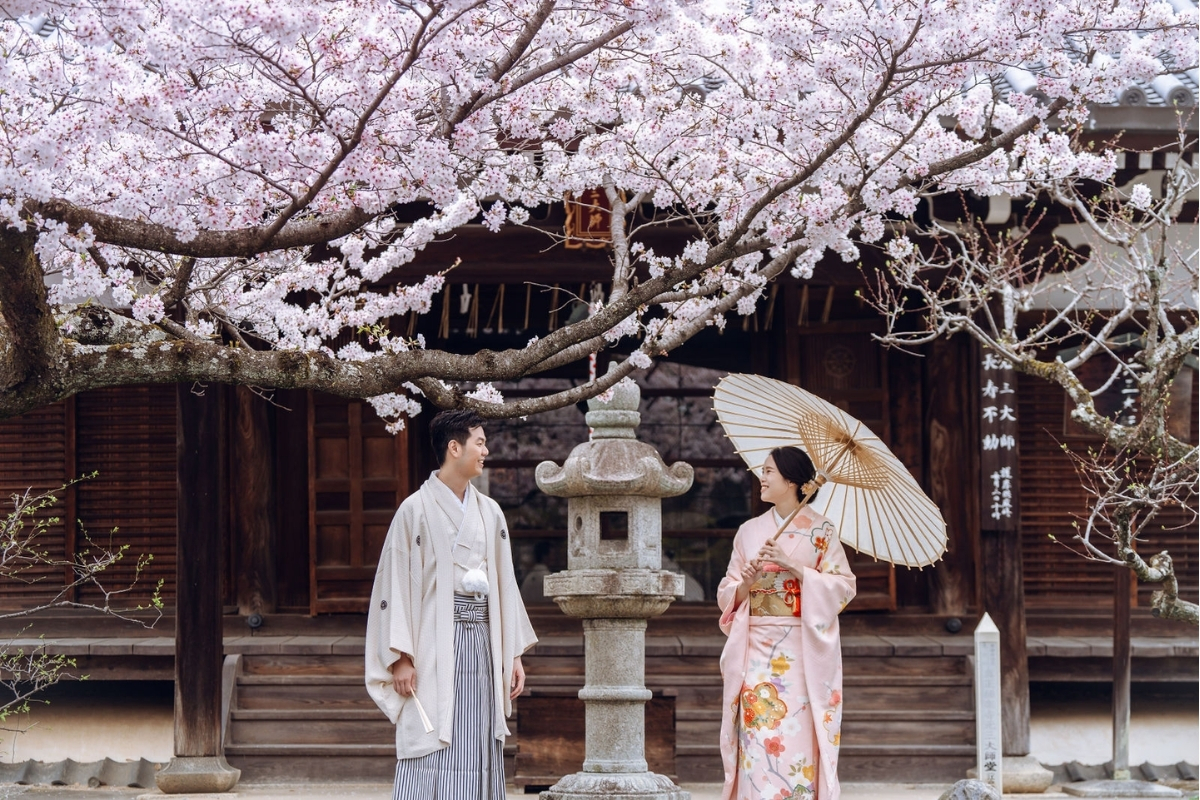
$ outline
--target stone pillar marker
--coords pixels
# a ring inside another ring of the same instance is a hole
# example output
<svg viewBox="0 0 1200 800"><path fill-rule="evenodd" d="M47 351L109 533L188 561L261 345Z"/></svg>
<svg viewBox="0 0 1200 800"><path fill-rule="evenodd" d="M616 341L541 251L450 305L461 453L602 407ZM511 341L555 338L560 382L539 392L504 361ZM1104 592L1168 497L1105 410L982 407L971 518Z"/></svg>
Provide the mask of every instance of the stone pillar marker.
<svg viewBox="0 0 1200 800"><path fill-rule="evenodd" d="M977 731L976 738L978 779L995 788L998 793L1003 793L1001 701L1000 692L1000 637L998 629L988 614L984 614L974 633L975 655L975 683Z"/></svg>
<svg viewBox="0 0 1200 800"><path fill-rule="evenodd" d="M585 684L579 695L586 708L585 758L581 772L566 776L541 796L542 800L690 800L690 795L665 776L649 772L645 756L645 704L652 696L644 684L645 632L648 618L662 614L673 600L684 593L684 576L661 569L661 498L681 495L693 485L693 467L681 461L667 467L653 446L637 440L635 430L639 422L640 389L629 380L615 386L608 400L590 399L586 421L593 430L592 440L576 446L561 467L547 460L536 468L538 488L550 495L568 498L568 570L545 577L544 590L569 616L582 618L585 641Z"/></svg>
<svg viewBox="0 0 1200 800"><path fill-rule="evenodd" d="M974 778L998 792L1039 794L1047 791L1053 780L1053 773L1044 767L1031 755L1004 755L1004 715L1002 703L1004 676L1001 666L1004 636L989 614L984 613L974 633L974 669L976 728L977 766L968 770L968 778Z"/></svg>

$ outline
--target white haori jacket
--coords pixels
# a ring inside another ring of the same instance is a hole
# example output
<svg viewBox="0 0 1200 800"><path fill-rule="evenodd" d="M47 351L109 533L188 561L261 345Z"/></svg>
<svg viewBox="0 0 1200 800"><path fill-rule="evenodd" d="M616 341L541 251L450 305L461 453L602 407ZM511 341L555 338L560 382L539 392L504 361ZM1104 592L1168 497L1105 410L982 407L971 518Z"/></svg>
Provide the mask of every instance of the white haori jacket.
<svg viewBox="0 0 1200 800"><path fill-rule="evenodd" d="M380 556L368 615L365 652L365 676L368 693L396 727L397 759L421 757L451 744L454 702L454 627L453 614L455 570L451 552L458 526L483 526L489 591L487 596L495 709L493 735L499 740L510 734L506 722L512 707L509 695L514 660L537 642L515 579L506 522L497 503L468 485L465 505L433 474L419 491L405 499L395 514ZM434 729L427 734L415 702L395 692L390 667L403 653L410 654L416 669L416 694Z"/></svg>

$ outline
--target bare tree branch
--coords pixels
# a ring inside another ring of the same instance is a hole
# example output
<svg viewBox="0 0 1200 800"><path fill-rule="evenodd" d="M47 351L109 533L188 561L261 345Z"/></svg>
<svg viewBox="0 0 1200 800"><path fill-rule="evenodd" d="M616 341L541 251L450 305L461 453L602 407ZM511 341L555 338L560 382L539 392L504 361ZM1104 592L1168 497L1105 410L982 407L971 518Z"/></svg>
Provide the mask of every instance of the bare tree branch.
<svg viewBox="0 0 1200 800"><path fill-rule="evenodd" d="M1200 353L1200 331L1194 299L1196 250L1175 254L1167 245L1183 198L1197 189L1197 169L1181 157L1160 198L1151 200L1143 186L1136 201L1111 184L1098 196L1084 197L1069 179L1041 186L1042 194L1071 209L1093 243L1091 260L1082 264L1061 241L1047 250L1033 245L1032 230L993 234L976 221L955 227L935 222L925 247L893 261L888 272L878 276L869 300L886 318L889 330L879 338L888 345L909 346L963 331L1022 373L1059 385L1072 403L1071 418L1101 439L1099 452L1068 452L1091 501L1075 539L1083 557L1129 568L1144 582L1160 584L1151 608L1158 616L1197 623L1200 618L1196 604L1180 598L1172 559L1166 551L1145 560L1136 546L1165 507L1184 508L1192 531L1197 523L1198 448L1174 436L1169 425L1171 388L1188 358ZM1101 413L1095 402L1119 379L1137 386L1137 405L1116 418ZM1108 379L1097 385L1086 384L1081 370L1099 357L1109 360ZM1066 269L1047 269L1050 264L1066 265Z"/></svg>

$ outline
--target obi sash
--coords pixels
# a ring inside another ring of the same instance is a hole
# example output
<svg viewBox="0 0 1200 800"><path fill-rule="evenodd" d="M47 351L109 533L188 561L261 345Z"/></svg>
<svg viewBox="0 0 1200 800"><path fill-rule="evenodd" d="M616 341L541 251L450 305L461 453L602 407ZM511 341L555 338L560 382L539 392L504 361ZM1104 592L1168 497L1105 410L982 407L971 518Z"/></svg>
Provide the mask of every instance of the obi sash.
<svg viewBox="0 0 1200 800"><path fill-rule="evenodd" d="M777 565L765 562L751 587L749 595L750 616L801 617L801 583L791 572L780 569Z"/></svg>

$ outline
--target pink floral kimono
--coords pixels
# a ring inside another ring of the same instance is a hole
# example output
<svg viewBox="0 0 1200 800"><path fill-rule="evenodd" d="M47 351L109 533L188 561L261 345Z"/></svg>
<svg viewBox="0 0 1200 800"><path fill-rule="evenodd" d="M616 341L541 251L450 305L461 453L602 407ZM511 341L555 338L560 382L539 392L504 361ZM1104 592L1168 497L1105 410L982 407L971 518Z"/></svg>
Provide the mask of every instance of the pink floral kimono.
<svg viewBox="0 0 1200 800"><path fill-rule="evenodd" d="M767 563L758 574L747 600L737 605L736 594L743 565L755 557L783 521L772 510L743 524L735 537L729 569L718 590L722 630L728 637L720 662L724 685L721 748L725 777L722 800L838 800L841 789L836 773L842 714L842 664L838 615L855 595L856 583L832 522L807 507L800 512L779 539L794 561L804 565L803 584L792 574Z"/></svg>

